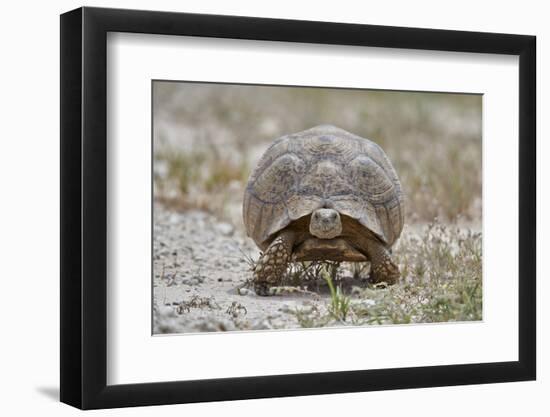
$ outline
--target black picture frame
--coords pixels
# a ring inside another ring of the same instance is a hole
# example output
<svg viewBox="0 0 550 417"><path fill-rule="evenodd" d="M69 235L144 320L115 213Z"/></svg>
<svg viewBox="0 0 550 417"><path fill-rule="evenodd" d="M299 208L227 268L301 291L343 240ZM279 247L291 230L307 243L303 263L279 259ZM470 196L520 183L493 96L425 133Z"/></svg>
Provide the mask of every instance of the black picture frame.
<svg viewBox="0 0 550 417"><path fill-rule="evenodd" d="M532 36L288 20L84 7L61 15L61 304L60 312L61 326L61 401L79 408L88 409L336 393L534 380L536 376L536 93L536 38ZM519 361L506 362L263 376L108 386L106 382L107 368L107 179L106 42L108 32L120 32L328 44L517 55L519 62Z"/></svg>

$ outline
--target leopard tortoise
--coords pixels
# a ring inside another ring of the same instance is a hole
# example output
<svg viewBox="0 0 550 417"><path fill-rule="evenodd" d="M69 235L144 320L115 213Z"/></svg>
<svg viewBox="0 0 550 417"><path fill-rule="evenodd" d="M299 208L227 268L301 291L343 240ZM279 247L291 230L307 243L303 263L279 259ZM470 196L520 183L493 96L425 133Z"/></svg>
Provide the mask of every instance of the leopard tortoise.
<svg viewBox="0 0 550 417"><path fill-rule="evenodd" d="M274 141L261 158L249 178L243 201L243 217L247 235L253 239L263 253L254 270L254 288L258 295L270 295L269 287L279 284L289 263L295 261L327 260L356 262L367 261L371 263L371 277L374 282L396 283L400 275L398 266L391 259L391 247L400 236L404 223L404 202L400 183L396 173L386 154L376 143L331 125L321 125L301 132L284 136Z"/></svg>

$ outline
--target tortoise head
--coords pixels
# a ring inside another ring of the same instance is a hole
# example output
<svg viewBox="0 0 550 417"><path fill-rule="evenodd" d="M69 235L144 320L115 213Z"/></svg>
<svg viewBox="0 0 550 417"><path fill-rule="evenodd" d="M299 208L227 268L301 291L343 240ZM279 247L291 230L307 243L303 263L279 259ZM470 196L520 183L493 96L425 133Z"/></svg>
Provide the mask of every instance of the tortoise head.
<svg viewBox="0 0 550 417"><path fill-rule="evenodd" d="M311 216L309 230L312 235L320 239L332 239L338 236L342 233L342 225L340 215L336 210L328 208L322 208L314 211Z"/></svg>

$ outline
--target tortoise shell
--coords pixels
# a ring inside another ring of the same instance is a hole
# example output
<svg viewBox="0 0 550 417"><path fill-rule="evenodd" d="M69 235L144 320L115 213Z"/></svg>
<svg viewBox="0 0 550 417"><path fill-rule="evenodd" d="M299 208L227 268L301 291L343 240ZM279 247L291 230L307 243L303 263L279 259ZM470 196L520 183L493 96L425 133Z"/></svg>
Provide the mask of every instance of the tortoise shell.
<svg viewBox="0 0 550 417"><path fill-rule="evenodd" d="M376 143L331 125L322 125L301 132L284 136L274 141L261 158L249 178L243 201L243 218L247 234L263 251L278 233L294 221L310 214L315 210L323 207L336 209L339 213L355 219L378 237L386 246L391 247L401 233L404 223L404 203L400 182L392 165L385 153Z"/></svg>

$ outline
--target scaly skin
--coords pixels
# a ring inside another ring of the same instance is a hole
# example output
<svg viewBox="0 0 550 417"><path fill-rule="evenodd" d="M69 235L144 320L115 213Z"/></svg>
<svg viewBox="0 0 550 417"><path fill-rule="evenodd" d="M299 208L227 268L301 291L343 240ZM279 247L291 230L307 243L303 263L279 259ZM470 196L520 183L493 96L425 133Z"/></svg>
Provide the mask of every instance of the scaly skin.
<svg viewBox="0 0 550 417"><path fill-rule="evenodd" d="M382 241L367 229L356 221L350 219L344 215L343 220L343 227L344 225L343 237L354 247L365 255L371 264L371 278L375 283L384 282L390 285L396 284L400 276L399 268L392 259L389 249Z"/></svg>
<svg viewBox="0 0 550 417"><path fill-rule="evenodd" d="M365 239L365 243L367 255L371 263L371 273L372 279L375 283L384 282L391 285L395 284L398 280L400 276L399 267L394 263L388 250L381 242L371 238L372 239Z"/></svg>
<svg viewBox="0 0 550 417"><path fill-rule="evenodd" d="M292 229L286 229L280 232L267 248L256 265L253 276L254 289L256 294L264 296L271 295L269 288L280 284L288 265L292 260L293 247L299 245L312 235L308 233L309 217L297 221ZM358 251L364 254L371 264L371 280L376 283L385 282L390 285L396 284L400 276L399 268L393 260L388 248L374 235L366 230L362 225L344 216L342 220L343 228L341 237Z"/></svg>
<svg viewBox="0 0 550 417"><path fill-rule="evenodd" d="M268 296L270 287L275 286L279 284L284 274L291 259L292 251L296 235L293 231L287 230L283 230L272 242L260 258L254 270L253 279L254 285L254 289L257 295Z"/></svg>

